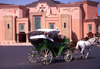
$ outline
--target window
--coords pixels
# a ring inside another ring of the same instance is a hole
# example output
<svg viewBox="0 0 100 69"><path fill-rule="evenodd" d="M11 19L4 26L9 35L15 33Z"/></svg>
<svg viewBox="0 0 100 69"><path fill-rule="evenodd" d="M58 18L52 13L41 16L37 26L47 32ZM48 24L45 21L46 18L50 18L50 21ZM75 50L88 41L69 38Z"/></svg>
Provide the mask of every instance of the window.
<svg viewBox="0 0 100 69"><path fill-rule="evenodd" d="M92 25L89 25L89 32L92 32Z"/></svg>
<svg viewBox="0 0 100 69"><path fill-rule="evenodd" d="M41 16L35 16L34 19L34 28L35 30L40 29L41 29Z"/></svg>
<svg viewBox="0 0 100 69"><path fill-rule="evenodd" d="M24 26L24 24L20 24L20 32L24 32L25 31Z"/></svg>
<svg viewBox="0 0 100 69"><path fill-rule="evenodd" d="M49 24L50 29L54 29L54 24Z"/></svg>
<svg viewBox="0 0 100 69"><path fill-rule="evenodd" d="M66 23L64 23L64 28L66 28Z"/></svg>
<svg viewBox="0 0 100 69"><path fill-rule="evenodd" d="M9 30L10 27L9 24L7 24Z"/></svg>
<svg viewBox="0 0 100 69"><path fill-rule="evenodd" d="M100 32L98 31L99 29L99 25L96 25L96 32Z"/></svg>

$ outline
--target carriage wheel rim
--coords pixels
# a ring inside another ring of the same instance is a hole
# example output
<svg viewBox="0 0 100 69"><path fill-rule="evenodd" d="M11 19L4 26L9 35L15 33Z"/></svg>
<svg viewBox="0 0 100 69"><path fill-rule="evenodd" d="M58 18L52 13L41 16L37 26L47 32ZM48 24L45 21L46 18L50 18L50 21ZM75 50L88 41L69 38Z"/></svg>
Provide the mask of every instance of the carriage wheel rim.
<svg viewBox="0 0 100 69"><path fill-rule="evenodd" d="M37 57L33 56L35 55L31 55L27 57L29 58L28 59L30 63L36 63L37 61ZM33 61L33 59L34 59L34 60Z"/></svg>
<svg viewBox="0 0 100 69"><path fill-rule="evenodd" d="M36 63L38 60L39 56L34 56L37 55L38 55L38 51L32 49L28 51L30 52L27 53L27 58L30 63ZM37 54L34 54L35 53Z"/></svg>
<svg viewBox="0 0 100 69"><path fill-rule="evenodd" d="M52 60L52 52L48 49L44 49L43 51L42 49L42 53L44 50L44 52L43 56L40 56L41 60L42 63L46 65L50 64ZM40 52L40 54L41 54L41 53ZM43 58L43 59L42 60L42 58Z"/></svg>
<svg viewBox="0 0 100 69"><path fill-rule="evenodd" d="M66 62L70 62L72 59L72 52L69 50L68 50L64 53L66 53L64 57L64 58Z"/></svg>
<svg viewBox="0 0 100 69"><path fill-rule="evenodd" d="M70 54L69 56L68 56L65 58L68 63L72 58Z"/></svg>

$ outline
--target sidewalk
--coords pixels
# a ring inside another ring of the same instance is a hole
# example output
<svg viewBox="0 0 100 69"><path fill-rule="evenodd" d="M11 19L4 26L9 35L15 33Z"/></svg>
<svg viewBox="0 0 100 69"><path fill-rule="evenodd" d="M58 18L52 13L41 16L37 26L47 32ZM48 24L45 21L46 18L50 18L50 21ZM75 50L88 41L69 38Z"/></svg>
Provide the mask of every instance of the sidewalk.
<svg viewBox="0 0 100 69"><path fill-rule="evenodd" d="M2 44L1 42L0 46L34 46L30 43L8 43Z"/></svg>

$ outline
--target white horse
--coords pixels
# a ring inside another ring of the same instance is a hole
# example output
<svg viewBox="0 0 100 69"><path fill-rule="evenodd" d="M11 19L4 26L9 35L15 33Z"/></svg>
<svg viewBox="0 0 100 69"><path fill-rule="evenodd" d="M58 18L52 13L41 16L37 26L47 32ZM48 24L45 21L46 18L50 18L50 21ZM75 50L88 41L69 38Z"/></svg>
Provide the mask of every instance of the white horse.
<svg viewBox="0 0 100 69"><path fill-rule="evenodd" d="M78 52L79 46L81 48L81 52L80 52L84 60L84 54L83 53L84 49L87 49L88 51L85 58L86 60L88 56L88 54L90 59L91 51L90 53L91 49L91 45L95 43L94 42L98 41L98 37L93 37L95 38L92 38L86 41L83 41L81 40L77 42L76 49L77 53L76 51L76 55ZM76 57L77 60L77 55Z"/></svg>

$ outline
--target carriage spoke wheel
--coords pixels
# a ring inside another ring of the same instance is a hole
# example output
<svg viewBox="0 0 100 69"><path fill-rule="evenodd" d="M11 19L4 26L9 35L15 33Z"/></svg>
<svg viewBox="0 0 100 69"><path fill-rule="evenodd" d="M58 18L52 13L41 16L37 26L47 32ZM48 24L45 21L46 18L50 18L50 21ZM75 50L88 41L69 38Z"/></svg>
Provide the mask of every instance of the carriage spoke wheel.
<svg viewBox="0 0 100 69"><path fill-rule="evenodd" d="M72 59L72 51L69 49L67 49L64 53L64 59L66 62L70 62Z"/></svg>
<svg viewBox="0 0 100 69"><path fill-rule="evenodd" d="M37 51L32 48L32 49L29 50L27 54L27 58L30 63L37 63L35 62L39 61L39 56L38 51Z"/></svg>
<svg viewBox="0 0 100 69"><path fill-rule="evenodd" d="M51 63L52 59L53 58L52 53L50 49L43 49L40 53L40 59L42 63L43 64L47 65Z"/></svg>

